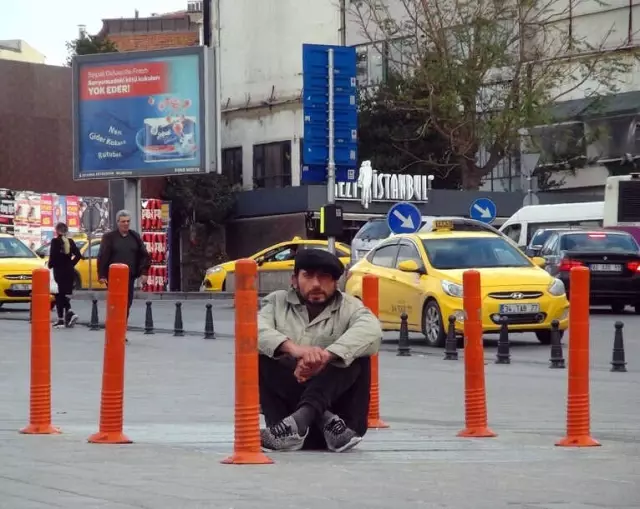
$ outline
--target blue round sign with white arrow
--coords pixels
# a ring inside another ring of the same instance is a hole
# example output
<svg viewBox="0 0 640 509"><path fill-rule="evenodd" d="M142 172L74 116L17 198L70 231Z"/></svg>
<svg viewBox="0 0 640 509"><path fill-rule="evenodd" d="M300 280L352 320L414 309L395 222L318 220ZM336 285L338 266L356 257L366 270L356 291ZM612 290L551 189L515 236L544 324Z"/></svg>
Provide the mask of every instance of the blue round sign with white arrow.
<svg viewBox="0 0 640 509"><path fill-rule="evenodd" d="M419 209L414 204L407 202L400 202L393 205L390 209L387 215L387 223L391 231L396 234L401 234L414 233L420 229L422 222L422 215Z"/></svg>
<svg viewBox="0 0 640 509"><path fill-rule="evenodd" d="M493 222L497 215L497 208L495 203L488 198L478 198L472 202L469 212L470 218L479 221L489 224Z"/></svg>

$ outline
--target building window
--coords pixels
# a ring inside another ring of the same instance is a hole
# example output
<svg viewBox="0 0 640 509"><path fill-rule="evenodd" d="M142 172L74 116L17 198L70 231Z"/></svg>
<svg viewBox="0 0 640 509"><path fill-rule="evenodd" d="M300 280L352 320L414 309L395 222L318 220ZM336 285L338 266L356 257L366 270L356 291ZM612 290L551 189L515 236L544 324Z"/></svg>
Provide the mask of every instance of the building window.
<svg viewBox="0 0 640 509"><path fill-rule="evenodd" d="M374 43L368 43L356 46L357 66L357 75L358 85L366 87L374 86L386 80L390 72L394 73L403 74L407 72L410 66L409 58L412 49L407 38L400 38L384 42Z"/></svg>
<svg viewBox="0 0 640 509"><path fill-rule="evenodd" d="M243 154L242 147L226 148L222 150L222 173L227 179L230 185L242 185L243 181L243 165L242 160Z"/></svg>
<svg viewBox="0 0 640 509"><path fill-rule="evenodd" d="M291 143L288 139L287 141L255 145L253 148L253 174L255 187L262 188L277 188L286 187L291 185Z"/></svg>

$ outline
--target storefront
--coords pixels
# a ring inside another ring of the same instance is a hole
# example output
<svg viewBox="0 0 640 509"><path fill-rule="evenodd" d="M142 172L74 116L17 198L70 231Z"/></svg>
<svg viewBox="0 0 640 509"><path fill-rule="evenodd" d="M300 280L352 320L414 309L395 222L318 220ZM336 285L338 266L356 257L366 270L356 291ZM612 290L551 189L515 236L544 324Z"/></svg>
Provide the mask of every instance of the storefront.
<svg viewBox="0 0 640 509"><path fill-rule="evenodd" d="M320 208L327 202L327 188L321 185L268 189L258 189L239 193L233 216L227 226L226 237L226 251L231 259L249 255L267 246L298 236L305 238L323 238L319 231L319 220ZM426 177L381 174L375 176L366 192L354 183L339 183L336 187L336 202L343 207L345 234L338 240L348 243L366 221L372 218L385 217L391 205L399 201L413 202L425 215L469 217L471 204L478 198L488 198L496 204L497 216L492 224L499 225L523 206L524 194L519 193L442 190L429 190L428 194L423 191ZM591 197L556 192L537 194L541 204L590 201Z"/></svg>

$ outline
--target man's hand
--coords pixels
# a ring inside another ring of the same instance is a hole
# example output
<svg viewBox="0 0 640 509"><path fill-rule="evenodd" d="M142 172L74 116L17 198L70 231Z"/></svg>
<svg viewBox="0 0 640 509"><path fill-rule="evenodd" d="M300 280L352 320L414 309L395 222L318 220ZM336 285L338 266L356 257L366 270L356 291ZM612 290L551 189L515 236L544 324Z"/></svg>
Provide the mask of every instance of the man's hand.
<svg viewBox="0 0 640 509"><path fill-rule="evenodd" d="M107 279L105 278L100 278L99 281L102 284L107 285Z"/></svg>
<svg viewBox="0 0 640 509"><path fill-rule="evenodd" d="M324 349L318 348L318 351L314 350L309 352L299 359L294 374L299 383L303 383L323 370L326 366L333 358L333 354Z"/></svg>
<svg viewBox="0 0 640 509"><path fill-rule="evenodd" d="M146 284L148 280L148 276L147 275L143 275L139 277L141 285L145 285Z"/></svg>

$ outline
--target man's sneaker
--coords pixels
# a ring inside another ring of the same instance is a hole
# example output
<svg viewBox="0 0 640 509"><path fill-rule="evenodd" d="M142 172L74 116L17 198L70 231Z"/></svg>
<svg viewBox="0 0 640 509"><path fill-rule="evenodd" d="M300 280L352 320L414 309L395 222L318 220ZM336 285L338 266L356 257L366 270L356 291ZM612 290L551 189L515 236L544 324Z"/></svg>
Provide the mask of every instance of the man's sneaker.
<svg viewBox="0 0 640 509"><path fill-rule="evenodd" d="M335 416L326 423L323 429L323 432L325 440L329 449L334 452L344 452L356 446L362 439L362 437L358 436L353 430L347 427L345 423L341 418Z"/></svg>
<svg viewBox="0 0 640 509"><path fill-rule="evenodd" d="M66 317L66 327L70 328L74 326L78 319L78 317L74 312L70 310L67 314Z"/></svg>
<svg viewBox="0 0 640 509"><path fill-rule="evenodd" d="M274 425L261 430L261 444L263 448L276 451L297 451L301 449L309 432L308 428L304 436L299 434L297 425L293 417L289 416L284 419L280 422Z"/></svg>
<svg viewBox="0 0 640 509"><path fill-rule="evenodd" d="M53 323L53 328L57 329L64 328L65 326L65 321L62 319L58 319L57 321Z"/></svg>

